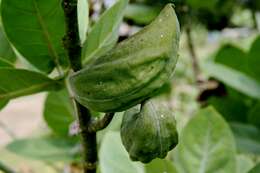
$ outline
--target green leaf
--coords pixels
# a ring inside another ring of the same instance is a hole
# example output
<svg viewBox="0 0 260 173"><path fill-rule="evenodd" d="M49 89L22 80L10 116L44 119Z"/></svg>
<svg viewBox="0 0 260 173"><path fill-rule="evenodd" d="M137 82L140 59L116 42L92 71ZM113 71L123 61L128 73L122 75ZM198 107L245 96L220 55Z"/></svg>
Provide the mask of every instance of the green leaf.
<svg viewBox="0 0 260 173"><path fill-rule="evenodd" d="M176 169L175 168L172 163L168 160L162 159L154 159L153 161L147 164L145 164L146 173L177 173Z"/></svg>
<svg viewBox="0 0 260 173"><path fill-rule="evenodd" d="M217 52L217 53L214 60L217 63L221 63L219 64L225 65L241 72L247 73L248 71L247 60L248 60L246 52L245 52L241 49L229 44L225 45Z"/></svg>
<svg viewBox="0 0 260 173"><path fill-rule="evenodd" d="M211 10L215 10L214 7L216 7L218 1L216 0L211 0L203 1L203 2L199 0L187 0L187 4L191 6L192 8L197 9L202 9Z"/></svg>
<svg viewBox="0 0 260 173"><path fill-rule="evenodd" d="M152 20L156 18L156 17L159 13L161 8L159 8L155 6L150 6L142 4L129 4L126 9L124 17L127 19L131 20L138 24L143 25L149 24Z"/></svg>
<svg viewBox="0 0 260 173"><path fill-rule="evenodd" d="M260 45L260 36L258 36L258 37L254 42L251 47L250 52L248 54L248 62L249 68L256 79L260 82L260 59L259 55Z"/></svg>
<svg viewBox="0 0 260 173"><path fill-rule="evenodd" d="M118 31L121 21L122 21L124 12L128 3L128 0L118 0L111 8L104 12L104 13L93 27L91 30L83 47L83 57L82 59L84 64L88 62L90 59L101 56L102 55L109 50L116 44L118 36Z"/></svg>
<svg viewBox="0 0 260 173"><path fill-rule="evenodd" d="M249 170L254 166L254 162L248 157L244 155L239 155L236 157L237 159L236 158L237 162L237 173L248 173Z"/></svg>
<svg viewBox="0 0 260 173"><path fill-rule="evenodd" d="M257 104L253 106L248 114L248 122L254 125L260 129L260 102L257 103Z"/></svg>
<svg viewBox="0 0 260 173"><path fill-rule="evenodd" d="M49 137L43 137L41 138L34 138L22 139L16 140L11 143L7 145L7 149L12 152L19 155L33 159L48 161L70 161L74 159L75 158L75 154L74 150L76 145L74 140L64 139L65 138Z"/></svg>
<svg viewBox="0 0 260 173"><path fill-rule="evenodd" d="M69 132L69 127L71 123L72 123L74 119L73 114L73 109L71 101L69 95L65 89L57 92L50 92L47 97L45 102L44 113L44 118L49 127L57 134L59 135L68 136Z"/></svg>
<svg viewBox="0 0 260 173"><path fill-rule="evenodd" d="M235 137L238 151L246 153L250 153L259 155L260 153L260 130L253 126L248 124L236 123L230 123L232 130Z"/></svg>
<svg viewBox="0 0 260 173"><path fill-rule="evenodd" d="M1 23L0 25L0 57L10 62L14 62L16 59L16 55L15 55L13 50L9 42L6 37L2 28Z"/></svg>
<svg viewBox="0 0 260 173"><path fill-rule="evenodd" d="M82 45L85 42L88 28L89 20L89 11L88 0L78 0L77 8L78 20L79 35L81 42Z"/></svg>
<svg viewBox="0 0 260 173"><path fill-rule="evenodd" d="M65 24L64 13L62 9L60 0L24 0L20 1L14 0L2 0L2 6L1 4L2 12L2 22L8 38L18 51L32 64L40 70L46 72L51 72L54 67L57 66L59 67L63 65L67 67L68 63L66 56L62 43L62 39L65 33Z"/></svg>
<svg viewBox="0 0 260 173"><path fill-rule="evenodd" d="M130 159L121 142L120 135L118 132L107 132L102 142L101 147L99 152L100 164L100 169L102 173L144 173L144 170L141 164L136 162L132 162Z"/></svg>
<svg viewBox="0 0 260 173"><path fill-rule="evenodd" d="M223 96L225 97L211 97L207 102L213 106L227 121L231 121L246 122L247 120L247 113L249 109L249 107L245 103L243 99L235 99L228 96Z"/></svg>
<svg viewBox="0 0 260 173"><path fill-rule="evenodd" d="M7 105L8 101L4 100L0 100L0 111L2 109Z"/></svg>
<svg viewBox="0 0 260 173"><path fill-rule="evenodd" d="M0 100L7 100L21 96L29 95L43 91L52 90L56 90L60 88L62 84L61 82L53 80L47 77L40 73L30 71L21 69L5 68L0 68Z"/></svg>
<svg viewBox="0 0 260 173"><path fill-rule="evenodd" d="M200 110L195 117L191 119L183 130L180 138L180 142L178 146L175 155L175 165L179 173L192 173L196 172L205 173L212 173L216 172L221 173L235 173L236 171L235 153L236 149L235 145L235 141L231 131L224 119L211 107Z"/></svg>
<svg viewBox="0 0 260 173"><path fill-rule="evenodd" d="M258 163L255 167L248 172L249 173L259 173L260 171L260 163Z"/></svg>
<svg viewBox="0 0 260 173"><path fill-rule="evenodd" d="M260 99L260 83L256 81L256 80L245 74L241 72L223 65L216 63L207 63L204 65L204 69L210 76L215 78L226 84L234 89L235 89L246 95L247 95L253 98Z"/></svg>
<svg viewBox="0 0 260 173"><path fill-rule="evenodd" d="M5 67L13 67L13 65L8 61L0 57L0 68Z"/></svg>

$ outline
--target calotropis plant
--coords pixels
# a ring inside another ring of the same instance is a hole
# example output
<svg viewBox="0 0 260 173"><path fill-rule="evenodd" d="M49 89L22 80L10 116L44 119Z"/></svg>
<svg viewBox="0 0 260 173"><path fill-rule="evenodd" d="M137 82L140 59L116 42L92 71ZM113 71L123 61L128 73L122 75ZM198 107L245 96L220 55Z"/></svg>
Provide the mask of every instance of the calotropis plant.
<svg viewBox="0 0 260 173"><path fill-rule="evenodd" d="M92 29L83 44L79 37L77 6L78 0L29 0L25 1L7 0L2 0L1 7L2 24L9 41L19 54L19 58L26 59L31 66L27 69L16 69L15 66L0 62L0 71L5 80L0 80L0 107L6 104L10 99L43 91L67 89L71 92L78 118L81 131L84 161L84 171L90 173L96 172L97 154L97 148L96 132L105 127L112 119L114 112L126 111L121 132L123 142L132 159L144 162L148 162L157 157L164 158L168 151L176 146L178 139L173 115L168 109L161 107L159 103L153 101L152 97L161 93L163 86L170 81L177 62L180 32L180 26L172 4L167 4L155 20L136 34L114 46L116 31L123 16L123 12L128 2L127 0L119 0L100 20ZM91 110L106 113L103 119L97 120L91 115ZM89 46L99 33L102 41L101 45ZM111 37L104 26L104 20L114 20L106 23L112 24L109 28L113 33ZM146 131L140 131L135 125L146 126ZM96 54L90 52L103 46L104 50L98 50ZM10 86L8 81L16 81L15 85ZM136 136L128 136L128 132L133 134L139 132ZM141 105L137 112L131 112ZM75 71L69 76L70 71ZM111 17L106 19L106 15ZM83 61L85 66L82 68Z"/></svg>

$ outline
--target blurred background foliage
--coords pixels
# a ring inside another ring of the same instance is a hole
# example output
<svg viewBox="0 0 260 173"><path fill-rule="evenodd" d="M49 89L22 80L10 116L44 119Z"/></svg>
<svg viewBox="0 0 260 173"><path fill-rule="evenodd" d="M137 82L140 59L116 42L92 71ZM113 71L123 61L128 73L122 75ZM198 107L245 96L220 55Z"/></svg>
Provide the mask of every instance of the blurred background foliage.
<svg viewBox="0 0 260 173"><path fill-rule="evenodd" d="M210 0L206 1L194 0L131 0L123 12L124 17L118 33L112 26L109 31L119 35L118 41L125 39L149 23L155 18L166 3L174 3L176 12L180 22L182 32L180 45L179 60L176 70L167 94L163 95L163 99L175 113L178 124L178 130L180 134L180 144L163 160L157 159L146 165L130 161L127 154L122 145L119 134L122 113L117 113L112 123L105 129L98 133L99 156L100 160L99 171L103 173L189 173L199 171L205 173L223 172L232 173L259 173L260 149L260 39L259 31L260 23L260 0ZM80 172L80 154L82 150L78 139L75 135L77 128L73 114L73 107L68 94L65 90L47 92L43 112L44 125L33 130L32 135L21 139L14 138L9 144L0 147L0 164L8 165L19 172L45 172ZM17 67L34 71L42 70L48 73L52 70L44 66L35 68L24 58L24 54L19 53L8 40L0 22L0 67ZM87 4L82 2L79 21L85 24L80 26L83 33L87 27L94 28L95 24L99 22L99 17L105 10L110 8L114 2L113 0L89 0ZM1 128L10 135L16 131L10 132L7 124L1 124ZM0 100L0 109L5 109L9 100ZM113 19L113 15L103 18L108 22ZM57 71L53 70L48 76L56 76ZM89 20L83 19L86 14L90 16ZM8 116L0 112L0 124L2 116ZM114 39L110 38L111 42L105 44L113 44ZM93 113L98 117L103 115L97 113ZM85 42L84 34L80 38ZM30 122L30 118L22 121ZM66 61L63 69L67 68ZM62 31L58 34L62 35Z"/></svg>

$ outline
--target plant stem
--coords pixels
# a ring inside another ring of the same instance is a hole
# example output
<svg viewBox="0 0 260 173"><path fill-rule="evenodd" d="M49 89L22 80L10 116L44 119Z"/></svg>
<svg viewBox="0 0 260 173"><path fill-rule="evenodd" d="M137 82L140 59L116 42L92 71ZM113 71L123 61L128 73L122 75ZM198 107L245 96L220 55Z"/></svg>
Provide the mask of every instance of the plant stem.
<svg viewBox="0 0 260 173"><path fill-rule="evenodd" d="M257 27L257 19L256 14L256 10L252 9L251 10L252 15L253 25L254 29L257 29L258 25Z"/></svg>
<svg viewBox="0 0 260 173"><path fill-rule="evenodd" d="M84 173L96 173L96 165L98 160L97 153L97 147L96 132L89 132L88 129L91 123L91 115L89 110L78 103L76 102L77 113L79 122L79 126L81 130L81 140L83 148L83 152L84 164L83 162Z"/></svg>
<svg viewBox="0 0 260 173"><path fill-rule="evenodd" d="M67 51L68 55L73 71L77 71L82 68L81 59L81 49L79 36L77 16L77 0L62 0L62 4L65 16L66 26L66 34L64 37L64 46ZM84 161L83 165L84 173L96 173L96 164L98 159L97 154L97 149L96 132L89 132L87 127L91 124L91 114L89 110L80 104L75 100L80 129L81 129L81 140L83 148L83 155Z"/></svg>
<svg viewBox="0 0 260 173"><path fill-rule="evenodd" d="M195 50L193 40L192 38L190 25L189 24L186 28L186 32L187 38L188 47L192 61L192 64L195 78L197 83L200 81L199 77L200 73L200 69L199 67L198 60Z"/></svg>
<svg viewBox="0 0 260 173"><path fill-rule="evenodd" d="M114 116L115 113L106 113L104 117L102 119L95 121L88 127L88 131L91 132L96 132L103 129L108 126L108 125L112 120Z"/></svg>
<svg viewBox="0 0 260 173"><path fill-rule="evenodd" d="M77 14L77 0L63 0L62 3L63 8L65 16L66 28L66 34L63 41L64 41L64 46L67 51L69 60L70 60L71 66L74 71L77 71L81 69L82 68L81 59L81 49L79 35L78 27Z"/></svg>
<svg viewBox="0 0 260 173"><path fill-rule="evenodd" d="M5 173L16 173L16 172L1 162L0 163L0 170L4 172Z"/></svg>

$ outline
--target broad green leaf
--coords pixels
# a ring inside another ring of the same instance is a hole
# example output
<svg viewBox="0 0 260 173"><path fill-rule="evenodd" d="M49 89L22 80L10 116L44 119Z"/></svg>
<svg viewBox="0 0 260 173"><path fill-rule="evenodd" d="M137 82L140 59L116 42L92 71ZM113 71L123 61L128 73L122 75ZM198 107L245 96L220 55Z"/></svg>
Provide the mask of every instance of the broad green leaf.
<svg viewBox="0 0 260 173"><path fill-rule="evenodd" d="M214 10L215 10L214 7L216 7L218 1L216 0L211 0L203 1L203 2L199 0L187 0L187 4L191 6L191 8L198 9Z"/></svg>
<svg viewBox="0 0 260 173"><path fill-rule="evenodd" d="M225 45L217 52L217 53L214 60L217 63L221 63L219 64L225 65L241 72L247 73L248 71L247 60L248 60L246 52L245 52L241 49L229 44Z"/></svg>
<svg viewBox="0 0 260 173"><path fill-rule="evenodd" d="M235 141L231 131L228 125L221 116L211 107L200 110L195 117L191 119L183 130L180 138L180 142L178 146L175 155L175 165L177 169L178 173L235 173L236 171L235 153L236 149L235 145Z"/></svg>
<svg viewBox="0 0 260 173"><path fill-rule="evenodd" d="M150 6L142 4L129 4L126 9L124 17L127 19L131 20L138 24L144 25L148 24L159 14L160 10L161 9L155 6Z"/></svg>
<svg viewBox="0 0 260 173"><path fill-rule="evenodd" d="M2 20L4 28L8 38L17 50L32 64L40 70L46 72L51 72L55 66L61 67L63 65L68 65L68 63L62 42L62 39L65 33L65 24L64 13L62 9L60 0L24 0L20 1L14 0L2 0L1 10L2 16Z"/></svg>
<svg viewBox="0 0 260 173"><path fill-rule="evenodd" d="M107 132L102 142L101 147L99 152L100 164L100 169L102 173L144 173L144 170L141 164L136 162L132 162L129 157L121 142L120 135L118 132Z"/></svg>
<svg viewBox="0 0 260 173"><path fill-rule="evenodd" d="M14 62L16 59L16 55L15 55L13 50L9 42L6 37L2 28L1 23L0 25L0 57L10 62Z"/></svg>
<svg viewBox="0 0 260 173"><path fill-rule="evenodd" d="M252 45L250 50L248 54L248 64L249 68L256 79L260 82L260 53L259 54L260 46L260 37L259 35Z"/></svg>
<svg viewBox="0 0 260 173"><path fill-rule="evenodd" d="M76 155L76 153L72 150L75 150L76 145L74 140L67 139L54 137L43 137L41 138L34 138L22 139L16 140L7 145L7 149L19 155L33 159L49 161L70 161L74 159Z"/></svg>
<svg viewBox="0 0 260 173"><path fill-rule="evenodd" d="M258 163L255 167L248 172L249 173L259 173L260 171L260 163Z"/></svg>
<svg viewBox="0 0 260 173"><path fill-rule="evenodd" d="M2 109L7 105L8 101L4 100L0 100L0 111Z"/></svg>
<svg viewBox="0 0 260 173"><path fill-rule="evenodd" d="M0 57L0 68L5 67L13 67L11 63L8 61Z"/></svg>
<svg viewBox="0 0 260 173"><path fill-rule="evenodd" d="M254 166L254 162L248 157L244 155L239 155L236 157L237 165L236 163L237 167L237 172L235 173L248 173L249 170Z"/></svg>
<svg viewBox="0 0 260 173"><path fill-rule="evenodd" d="M253 106L249 112L248 117L249 124L250 123L254 125L260 129L260 102L257 103L257 104Z"/></svg>
<svg viewBox="0 0 260 173"><path fill-rule="evenodd" d="M260 130L253 126L248 124L236 123L231 123L231 127L236 140L237 147L238 151L242 152L255 154L258 155L260 154Z"/></svg>
<svg viewBox="0 0 260 173"><path fill-rule="evenodd" d="M30 71L21 69L5 68L0 68L0 101L5 100L7 100L21 96L29 95L43 91L52 90L56 90L60 88L62 84L60 81L56 81L49 78L40 73Z"/></svg>
<svg viewBox="0 0 260 173"><path fill-rule="evenodd" d="M89 20L89 11L88 0L78 0L77 8L78 20L79 35L81 42L82 45L85 42L88 28Z"/></svg>
<svg viewBox="0 0 260 173"><path fill-rule="evenodd" d="M249 96L253 98L260 99L260 82L258 82L254 79L244 73L241 72L223 65L216 63L206 63L203 68L210 76L215 78L226 84L232 88L237 90L244 94Z"/></svg>
<svg viewBox="0 0 260 173"><path fill-rule="evenodd" d="M74 119L73 114L73 109L71 101L69 95L65 89L57 92L50 92L47 97L45 102L44 113L44 118L49 127L57 134L60 135L68 136L69 132L69 127L71 123L72 123Z"/></svg>
<svg viewBox="0 0 260 173"><path fill-rule="evenodd" d="M207 102L213 106L227 121L231 121L246 122L247 120L247 113L249 109L249 107L245 103L243 99L235 99L228 96L223 96L225 97L211 97Z"/></svg>
<svg viewBox="0 0 260 173"><path fill-rule="evenodd" d="M145 164L145 169L146 171L144 172L149 173L177 173L177 172L171 161L163 159L154 159L154 160L147 164Z"/></svg>
<svg viewBox="0 0 260 173"><path fill-rule="evenodd" d="M104 12L104 13L97 22L92 28L83 47L83 57L82 59L84 64L91 59L95 57L99 57L100 56L109 50L116 44L118 36L118 31L121 21L122 21L124 12L128 3L128 0L118 0L111 8Z"/></svg>

